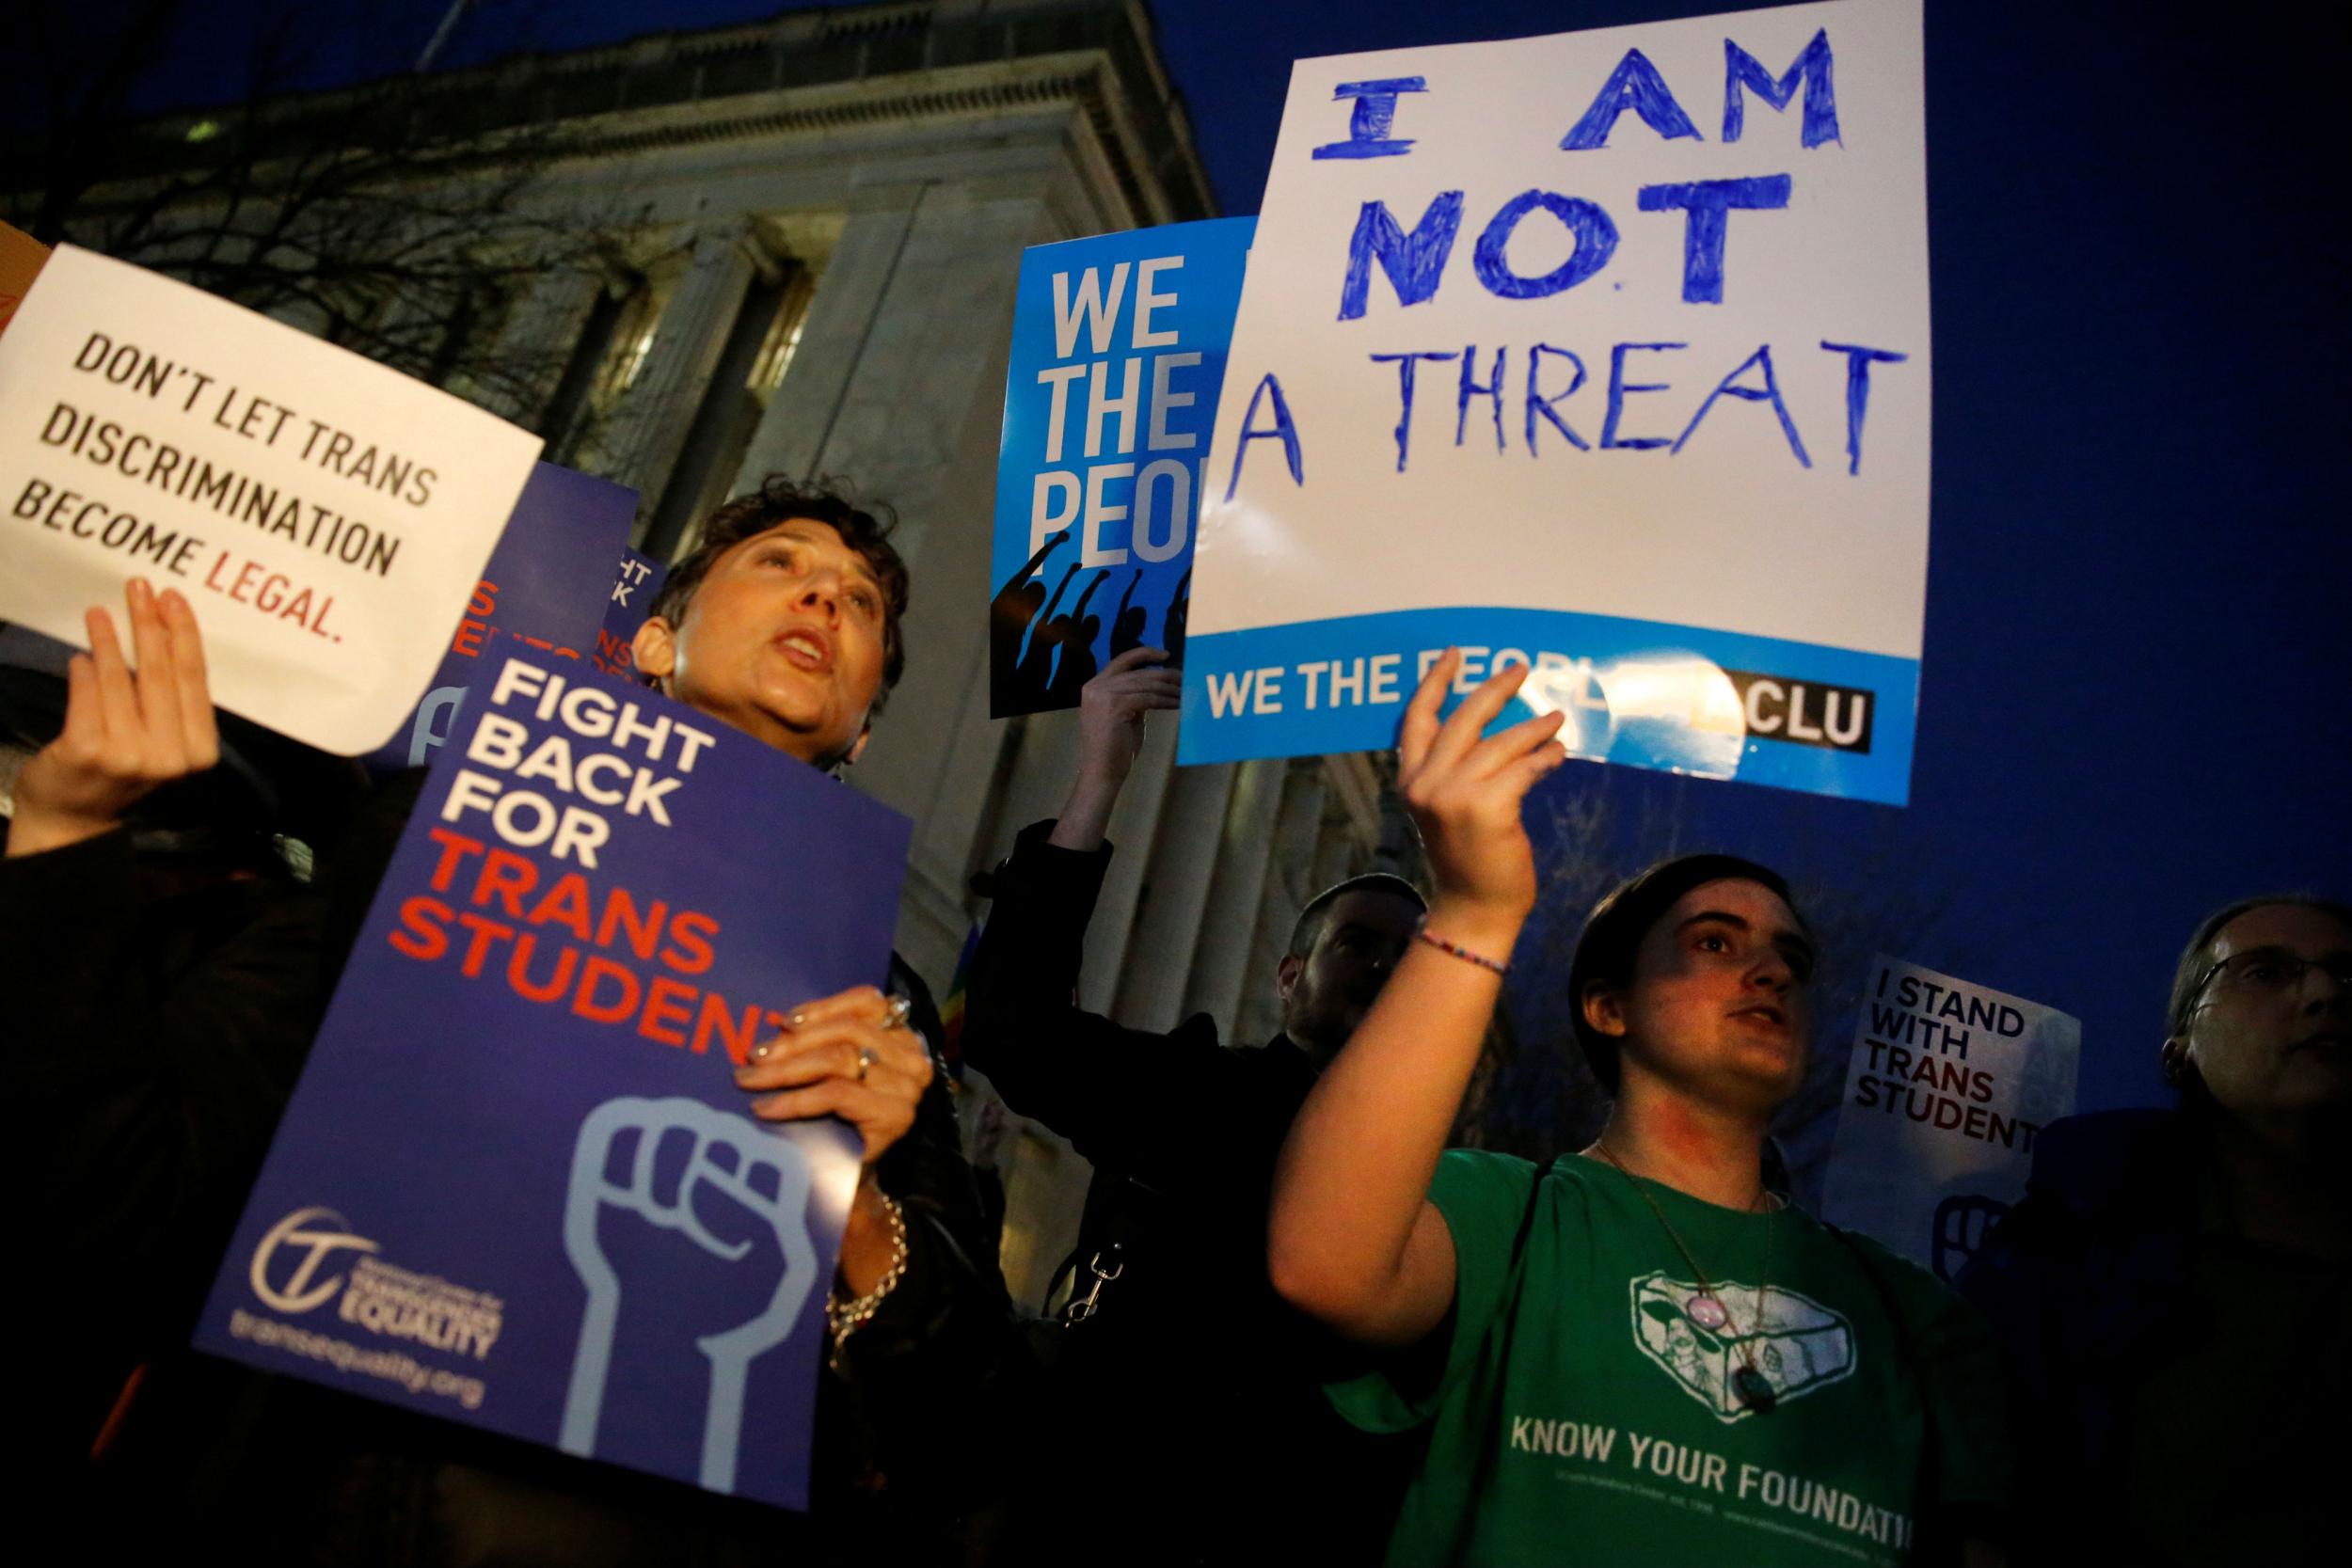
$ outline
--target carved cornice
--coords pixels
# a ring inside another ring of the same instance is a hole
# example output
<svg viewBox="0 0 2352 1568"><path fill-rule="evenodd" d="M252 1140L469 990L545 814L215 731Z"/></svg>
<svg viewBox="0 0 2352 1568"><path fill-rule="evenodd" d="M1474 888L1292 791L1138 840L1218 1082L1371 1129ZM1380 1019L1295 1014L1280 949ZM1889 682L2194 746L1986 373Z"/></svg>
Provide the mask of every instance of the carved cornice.
<svg viewBox="0 0 2352 1568"><path fill-rule="evenodd" d="M457 163L495 168L517 156L565 162L620 156L672 147L804 135L1073 106L1083 112L1121 194L1138 223L1207 216L1215 206L1185 120L1153 54L1146 17L1123 0L1077 1L960 15L918 2L797 13L750 26L663 35L570 55L528 56L459 73L270 101L255 112L285 132L313 121L331 135L350 135L354 104L372 104L372 134L481 150ZM202 166L206 145L187 139L201 113L163 117L146 126L141 172L158 175Z"/></svg>

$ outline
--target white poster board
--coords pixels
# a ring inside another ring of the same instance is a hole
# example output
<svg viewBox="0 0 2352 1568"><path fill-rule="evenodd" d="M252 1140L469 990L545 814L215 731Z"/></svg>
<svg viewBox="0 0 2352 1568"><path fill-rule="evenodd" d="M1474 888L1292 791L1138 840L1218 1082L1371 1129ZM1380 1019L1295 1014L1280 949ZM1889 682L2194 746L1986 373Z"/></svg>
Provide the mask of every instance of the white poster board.
<svg viewBox="0 0 2352 1568"><path fill-rule="evenodd" d="M1901 960L1878 956L1865 997L1823 1189L1822 1218L1868 1234L1948 1279L2024 1190L2040 1130L2074 1111L2079 1054L2080 1023L2068 1014Z"/></svg>
<svg viewBox="0 0 2352 1568"><path fill-rule="evenodd" d="M1907 799L1927 565L1931 361L1919 0L1833 2L1526 40L1324 57L1295 66L1212 440L1193 588L1180 761L1198 762L1383 748L1421 672L1448 643L1466 646L1465 686L1500 662L1534 662L1526 702L1568 711L1567 743L1581 756L1898 803Z"/></svg>
<svg viewBox="0 0 2352 1568"><path fill-rule="evenodd" d="M281 324L162 276L72 246L57 248L0 341L0 617L81 646L85 609L100 604L120 615L123 584L135 575L183 593L204 631L213 694L219 705L326 751L354 755L384 743L423 693L537 455L540 439L456 398Z"/></svg>

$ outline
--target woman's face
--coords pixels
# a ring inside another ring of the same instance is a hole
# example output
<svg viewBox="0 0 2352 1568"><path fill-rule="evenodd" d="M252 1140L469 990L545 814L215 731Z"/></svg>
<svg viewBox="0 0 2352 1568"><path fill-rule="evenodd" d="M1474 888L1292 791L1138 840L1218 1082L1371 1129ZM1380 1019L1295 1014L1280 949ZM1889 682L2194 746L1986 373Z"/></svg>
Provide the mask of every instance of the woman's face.
<svg viewBox="0 0 2352 1568"><path fill-rule="evenodd" d="M1702 1101L1771 1109L1785 1101L1801 1081L1810 1037L1813 946L1797 916L1778 895L1753 880L1726 879L1705 883L1686 894L1649 928L1638 950L1632 983L1619 995L1597 987L1587 1012L1596 1025L1624 1040L1626 1069L1648 1074Z"/></svg>
<svg viewBox="0 0 2352 1568"><path fill-rule="evenodd" d="M671 696L822 768L853 759L864 744L869 712L880 689L888 609L885 594L869 562L828 524L795 517L729 548L713 563L677 626L651 620L640 633L635 654L640 669L660 680Z"/></svg>
<svg viewBox="0 0 2352 1568"><path fill-rule="evenodd" d="M2248 911L2225 924L2208 947L2208 976L2194 999L2185 1030L2165 1045L2168 1064L2194 1066L2216 1101L2232 1116L2244 1119L2299 1113L2344 1101L2352 1090L2352 991L2331 975L2352 960L2352 928L2325 911L2292 905L2267 905Z"/></svg>

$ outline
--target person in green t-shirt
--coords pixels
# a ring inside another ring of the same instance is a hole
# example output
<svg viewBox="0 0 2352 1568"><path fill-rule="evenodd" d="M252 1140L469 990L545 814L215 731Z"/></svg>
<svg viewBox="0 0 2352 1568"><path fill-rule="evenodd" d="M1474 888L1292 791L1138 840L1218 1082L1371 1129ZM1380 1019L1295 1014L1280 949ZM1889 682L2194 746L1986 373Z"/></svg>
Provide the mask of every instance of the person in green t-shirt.
<svg viewBox="0 0 2352 1568"><path fill-rule="evenodd" d="M1435 894L1418 942L1294 1122L1274 1194L1269 1275L1293 1306L1379 1355L1376 1371L1328 1390L1341 1413L1369 1431L1427 1430L1428 1452L1406 1497L1389 1551L1391 1564L1882 1564L1945 1560L1994 1564L2009 1481L1997 1361L1985 1322L1924 1271L1780 1203L1760 1181L1766 1125L1802 1081L1811 1022L1812 939L1777 874L1730 856L1690 856L1655 866L1605 899L1588 923L1571 975L1581 1038L1616 1105L1592 1148L1540 1169L1512 1156L1443 1148L1537 879L1519 809L1527 789L1564 760L1555 713L1481 737L1526 675L1522 666L1490 678L1439 722L1459 656L1449 651L1408 704L1400 736L1400 786L1426 842Z"/></svg>

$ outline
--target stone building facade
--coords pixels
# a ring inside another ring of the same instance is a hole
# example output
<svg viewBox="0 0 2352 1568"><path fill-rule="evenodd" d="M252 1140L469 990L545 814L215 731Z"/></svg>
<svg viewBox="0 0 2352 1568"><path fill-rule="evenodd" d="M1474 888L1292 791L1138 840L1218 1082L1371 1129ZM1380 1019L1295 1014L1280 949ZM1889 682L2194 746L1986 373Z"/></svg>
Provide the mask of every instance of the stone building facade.
<svg viewBox="0 0 2352 1568"><path fill-rule="evenodd" d="M436 80L436 91L482 123L554 127L563 152L529 187L549 213L627 214L601 275L567 270L500 303L493 326L502 351L549 366L538 404L499 410L548 435L549 457L639 489L641 547L672 554L709 505L772 474L841 477L896 507L914 583L907 673L850 784L913 817L916 831L898 922L898 948L943 996L980 903L969 879L1005 852L1016 829L1057 809L1076 753L1074 715L990 719L985 631L996 454L1019 255L1026 245L1214 214L1214 200L1141 0L909 0L786 13L769 22L516 60ZM1082 1002L1134 1025L1165 1030L1194 1011L1213 1014L1229 1038L1261 1041L1276 1030L1273 969L1296 911L1313 891L1378 859L1382 827L1376 765L1363 756L1173 768L1173 724L1156 725L1111 827L1118 853L1089 935ZM1050 1133L1017 1122L975 1150L999 1166L1009 1193L1005 1262L1016 1293L1034 1304L1073 1236L1086 1166Z"/></svg>

